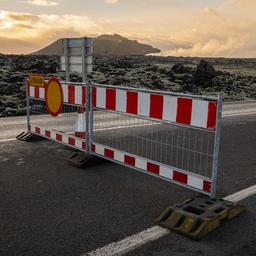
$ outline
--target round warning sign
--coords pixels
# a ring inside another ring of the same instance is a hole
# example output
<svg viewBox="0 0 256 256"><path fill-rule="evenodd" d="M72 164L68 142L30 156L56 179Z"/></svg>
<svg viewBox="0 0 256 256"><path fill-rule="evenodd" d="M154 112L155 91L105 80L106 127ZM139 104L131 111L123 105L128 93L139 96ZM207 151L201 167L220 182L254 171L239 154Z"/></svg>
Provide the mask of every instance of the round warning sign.
<svg viewBox="0 0 256 256"><path fill-rule="evenodd" d="M60 83L59 80L53 77L49 80L47 85L46 86L46 102L48 111L52 116L57 117L60 113L62 108L63 96L62 88Z"/></svg>

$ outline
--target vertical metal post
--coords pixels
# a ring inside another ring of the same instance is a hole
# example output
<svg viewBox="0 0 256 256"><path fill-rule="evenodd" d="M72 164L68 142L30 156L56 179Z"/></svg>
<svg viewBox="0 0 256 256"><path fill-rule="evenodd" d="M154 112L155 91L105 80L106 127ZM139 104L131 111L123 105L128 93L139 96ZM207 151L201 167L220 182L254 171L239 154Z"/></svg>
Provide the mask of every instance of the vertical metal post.
<svg viewBox="0 0 256 256"><path fill-rule="evenodd" d="M29 86L28 80L26 77L25 79L26 95L26 101L27 117L27 132L31 131L30 130L30 116L29 101L29 91L28 84Z"/></svg>
<svg viewBox="0 0 256 256"><path fill-rule="evenodd" d="M86 94L88 95L87 100L88 111L87 114L88 121L87 122L87 153L90 154L91 154L91 151L93 139L93 111L92 100L93 82L91 81L89 81L87 88L88 93Z"/></svg>
<svg viewBox="0 0 256 256"><path fill-rule="evenodd" d="M90 86L87 82L86 85L86 113L85 111L86 119L86 153L90 154L90 145L89 147L90 141L89 143L90 139L90 128L89 130L90 122L90 117L89 119L90 111Z"/></svg>
<svg viewBox="0 0 256 256"><path fill-rule="evenodd" d="M86 55L86 39L84 36L81 40L81 45L82 61L82 81L85 83L87 79L87 70Z"/></svg>
<svg viewBox="0 0 256 256"><path fill-rule="evenodd" d="M221 92L218 96L217 110L216 117L216 127L214 145L213 159L212 172L212 179L211 194L211 198L215 198L216 197L217 181L218 172L219 154L220 143L221 133L221 123L222 111L223 95Z"/></svg>
<svg viewBox="0 0 256 256"><path fill-rule="evenodd" d="M65 69L66 81L69 82L70 80L70 73L69 58L69 50L68 43L68 39L64 39L64 48L65 64Z"/></svg>
<svg viewBox="0 0 256 256"><path fill-rule="evenodd" d="M81 86L85 86L86 90L86 110L84 114L85 115L86 125L86 145L87 143L86 151L89 155L89 146L88 148L89 140L89 113L90 109L89 100L90 97L89 92L89 87L87 82L86 65L85 60L86 60L85 56L85 52L86 38L84 37L82 38L81 39L81 48L82 66L82 79L83 85Z"/></svg>
<svg viewBox="0 0 256 256"><path fill-rule="evenodd" d="M87 140L87 153L91 155L92 136L93 128L92 130L93 124L93 117L92 98L92 92L93 82L87 80L88 66L88 56L89 58L88 52L88 50L90 55L92 52L91 39L85 37L83 38L82 39L82 78L84 83L86 83L86 120Z"/></svg>

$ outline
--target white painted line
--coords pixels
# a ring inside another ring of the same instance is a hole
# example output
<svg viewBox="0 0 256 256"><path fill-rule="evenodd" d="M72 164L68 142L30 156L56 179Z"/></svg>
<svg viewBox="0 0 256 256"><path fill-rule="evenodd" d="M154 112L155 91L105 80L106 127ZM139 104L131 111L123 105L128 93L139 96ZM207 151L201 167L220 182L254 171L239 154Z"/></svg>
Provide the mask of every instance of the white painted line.
<svg viewBox="0 0 256 256"><path fill-rule="evenodd" d="M247 198L255 194L256 194L256 185L255 185L251 187L250 187L235 193L224 198L226 200L234 202L238 202Z"/></svg>
<svg viewBox="0 0 256 256"><path fill-rule="evenodd" d="M143 245L156 240L170 233L170 231L159 226L154 226L150 228L126 238L118 242L114 242L96 250L90 252L82 255L83 256L120 256L125 254ZM224 198L224 199L229 201L236 202L247 198L248 197L256 194L256 185L253 186L235 193Z"/></svg>
<svg viewBox="0 0 256 256"><path fill-rule="evenodd" d="M4 139L0 140L0 144L2 142L15 141L17 139L15 138L12 138L8 139Z"/></svg>
<svg viewBox="0 0 256 256"><path fill-rule="evenodd" d="M94 129L94 131L98 131L113 130L118 129L131 128L145 126L149 126L158 125L162 123L149 123L147 124L136 124L132 125L120 126L116 126L105 128L98 128Z"/></svg>
<svg viewBox="0 0 256 256"><path fill-rule="evenodd" d="M154 241L169 233L170 231L161 227L157 226L154 226L141 232L126 238L120 241L115 243L115 242L108 245L104 247L91 252L87 254L83 254L83 256L104 256L123 255L128 252L135 249L140 246L149 242Z"/></svg>
<svg viewBox="0 0 256 256"><path fill-rule="evenodd" d="M255 115L256 113L256 112L246 112L231 114L225 114L225 113L224 111L223 118L229 117L242 116L251 115Z"/></svg>

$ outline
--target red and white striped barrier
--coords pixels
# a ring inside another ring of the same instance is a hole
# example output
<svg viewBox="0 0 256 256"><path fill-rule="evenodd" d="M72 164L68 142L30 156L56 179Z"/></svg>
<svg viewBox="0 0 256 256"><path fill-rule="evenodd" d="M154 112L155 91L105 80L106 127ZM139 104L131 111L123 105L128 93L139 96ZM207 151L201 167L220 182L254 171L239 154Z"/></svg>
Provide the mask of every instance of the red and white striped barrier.
<svg viewBox="0 0 256 256"><path fill-rule="evenodd" d="M85 151L86 149L86 143L84 139L81 139L77 137L63 133L58 131L52 130L47 129L33 125L30 125L30 132L44 137L50 139L54 141L60 142L66 145Z"/></svg>
<svg viewBox="0 0 256 256"><path fill-rule="evenodd" d="M149 174L163 178L171 181L177 184L192 188L197 190L203 193L209 194L211 191L211 180L204 177L172 167L159 163L128 153L103 145L96 143L92 144L92 152L98 155L118 162L133 168L140 170Z"/></svg>
<svg viewBox="0 0 256 256"><path fill-rule="evenodd" d="M81 84L79 85L75 85L71 84L61 83L62 90L63 94L63 103L69 104L72 105L85 105L86 103L86 87ZM28 96L32 98L43 100L45 100L45 93L46 87L42 87L30 86L28 83Z"/></svg>
<svg viewBox="0 0 256 256"><path fill-rule="evenodd" d="M200 99L196 99L187 97L173 96L147 92L120 89L97 86L93 88L93 106L97 108L115 111L130 114L171 122L208 129L215 129L216 125L216 107L217 103L215 101L211 101Z"/></svg>
<svg viewBox="0 0 256 256"><path fill-rule="evenodd" d="M82 107L78 107L77 119L75 129L75 136L81 138L85 139L86 135L86 126L85 113L85 109Z"/></svg>
<svg viewBox="0 0 256 256"><path fill-rule="evenodd" d="M131 88L115 88L111 86L102 85L86 86L82 84L61 83L63 104L74 105L78 108L77 120L74 124L74 130L71 135L63 132L36 126L37 125L30 125L30 131L36 134L89 153L95 154L102 157L169 181L190 188L208 195L215 196L217 171L217 162L221 113L221 96L215 99L207 97L198 97L178 95L173 95L163 92L157 92L138 90ZM159 122L180 125L188 128L203 129L208 130L211 134L215 133L215 138L213 151L213 165L211 178L205 177L188 170L182 170L178 168L159 163L149 159L126 152L127 149L119 150L106 145L99 144L93 141L93 129L86 130L88 125L90 128L93 123L92 113L93 108L116 112L153 120ZM45 97L47 86L49 91L49 84L44 87L30 86L28 82L28 97L40 100L46 100ZM88 112L84 113L87 97L85 89L92 90L92 94L88 94L89 99ZM88 118L89 125L85 123ZM86 134L88 137L88 142L86 139ZM91 151L87 149L91 147Z"/></svg>

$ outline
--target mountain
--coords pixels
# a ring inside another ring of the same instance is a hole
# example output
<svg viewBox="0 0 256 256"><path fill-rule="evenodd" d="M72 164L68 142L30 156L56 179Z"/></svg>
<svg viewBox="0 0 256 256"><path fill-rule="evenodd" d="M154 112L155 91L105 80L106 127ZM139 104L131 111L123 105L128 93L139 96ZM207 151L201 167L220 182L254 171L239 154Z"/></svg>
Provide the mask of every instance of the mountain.
<svg viewBox="0 0 256 256"><path fill-rule="evenodd" d="M160 50L149 45L140 43L135 40L130 40L126 38L116 34L112 35L102 35L98 37L93 39L93 53L96 55L114 55L118 56L133 55L144 55L152 53L159 53ZM31 54L35 55L62 55L62 39L58 39L58 40L49 45L42 49Z"/></svg>

